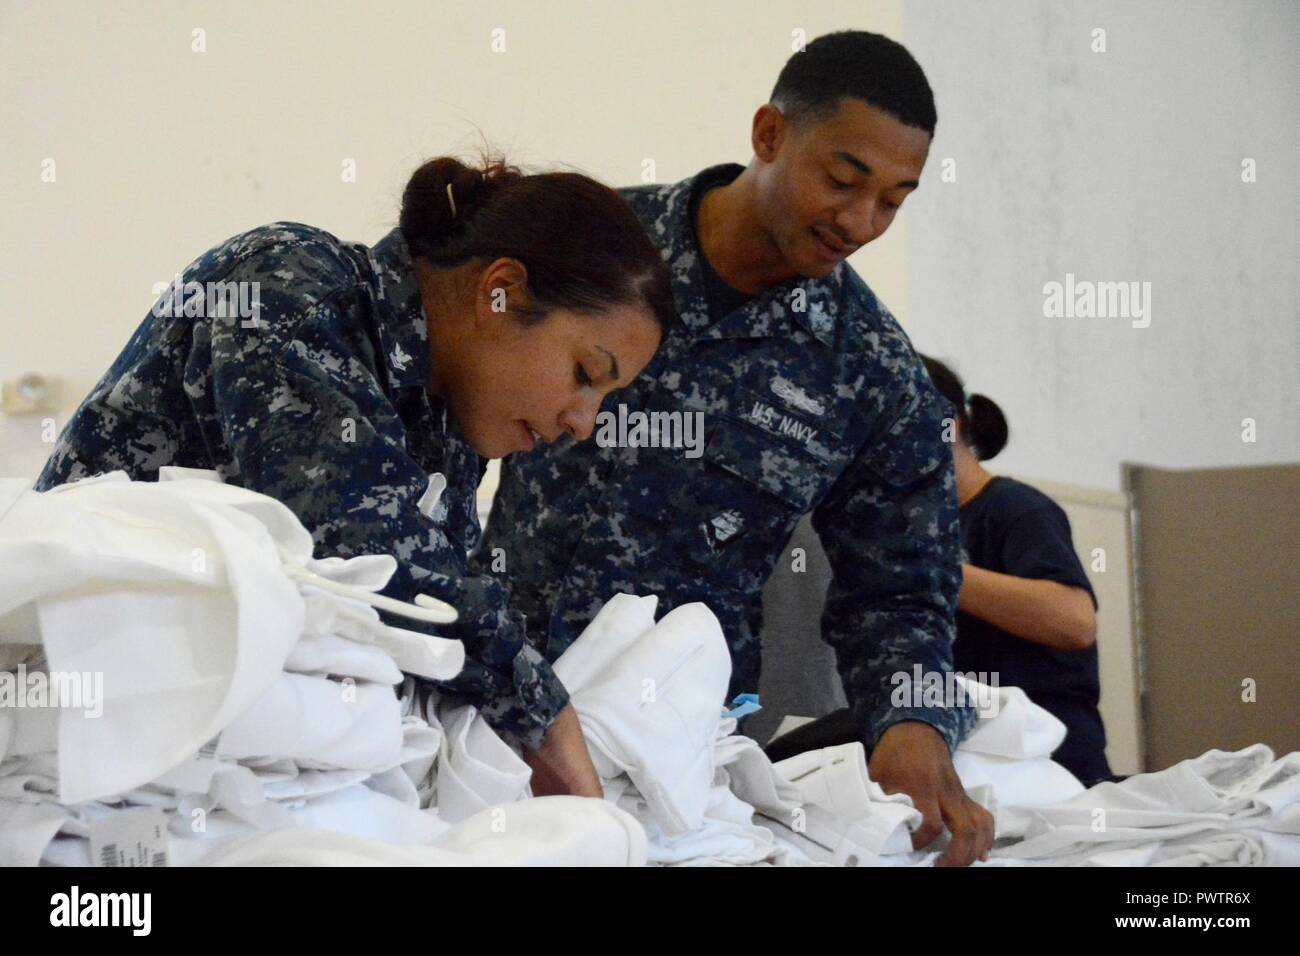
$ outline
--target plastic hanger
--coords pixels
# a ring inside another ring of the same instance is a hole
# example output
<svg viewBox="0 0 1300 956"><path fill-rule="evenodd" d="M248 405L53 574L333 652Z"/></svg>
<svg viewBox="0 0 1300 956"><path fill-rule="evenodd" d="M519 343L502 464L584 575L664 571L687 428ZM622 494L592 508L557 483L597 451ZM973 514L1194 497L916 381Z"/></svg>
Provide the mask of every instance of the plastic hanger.
<svg viewBox="0 0 1300 956"><path fill-rule="evenodd" d="M407 618L435 624L447 624L455 622L459 616L456 609L449 604L425 594L416 595L414 604L395 600L354 586L341 584L296 565L285 564L284 569L288 575L301 583L351 599L365 603L377 609Z"/></svg>

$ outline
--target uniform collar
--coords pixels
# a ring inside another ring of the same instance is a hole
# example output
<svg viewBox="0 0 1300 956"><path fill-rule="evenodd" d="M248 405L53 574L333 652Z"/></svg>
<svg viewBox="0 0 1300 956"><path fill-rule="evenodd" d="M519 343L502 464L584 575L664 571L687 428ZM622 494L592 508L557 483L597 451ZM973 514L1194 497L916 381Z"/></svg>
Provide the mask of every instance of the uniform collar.
<svg viewBox="0 0 1300 956"><path fill-rule="evenodd" d="M664 195L663 240L665 258L677 280L676 287L679 311L686 326L697 339L763 338L789 335L793 323L828 346L834 345L838 314L848 264L840 263L830 275L821 280L799 279L783 283L764 292L719 322L711 323L706 299L702 255L695 239L695 231L689 218L692 193L699 183L722 184L735 179L745 169L737 163L714 166L669 187Z"/></svg>
<svg viewBox="0 0 1300 956"><path fill-rule="evenodd" d="M369 257L377 281L376 298L378 313L377 331L383 351L389 386L394 389L416 386L427 388L431 375L427 318L424 312L413 261L406 241L399 228L395 228L369 250Z"/></svg>

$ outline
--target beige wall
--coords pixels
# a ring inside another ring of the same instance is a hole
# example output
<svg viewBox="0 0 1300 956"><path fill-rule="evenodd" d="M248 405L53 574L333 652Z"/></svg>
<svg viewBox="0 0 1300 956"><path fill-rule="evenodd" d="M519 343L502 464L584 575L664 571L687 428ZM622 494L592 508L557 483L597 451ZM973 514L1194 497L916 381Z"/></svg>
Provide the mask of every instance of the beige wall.
<svg viewBox="0 0 1300 956"><path fill-rule="evenodd" d="M900 3L659 0L652 4L566 0L465 3L400 0L393 2L80 3L7 2L0 14L0 252L6 276L0 288L0 381L35 371L66 380L58 425L110 363L155 299L152 291L209 246L243 229L281 218L309 222L349 239L374 241L393 225L404 180L421 160L438 153L476 150L483 140L526 165L569 164L615 185L638 182L651 163L655 180L671 182L719 161L748 161L749 122L792 50L793 30L817 34L851 26L899 35ZM900 316L906 312L902 255L904 228L897 227L854 261ZM0 416L0 475L34 474L47 455L38 418ZM355 160L356 182L342 180L343 163ZM192 52L194 31L202 30L207 52ZM41 181L45 160L54 160L55 182Z"/></svg>

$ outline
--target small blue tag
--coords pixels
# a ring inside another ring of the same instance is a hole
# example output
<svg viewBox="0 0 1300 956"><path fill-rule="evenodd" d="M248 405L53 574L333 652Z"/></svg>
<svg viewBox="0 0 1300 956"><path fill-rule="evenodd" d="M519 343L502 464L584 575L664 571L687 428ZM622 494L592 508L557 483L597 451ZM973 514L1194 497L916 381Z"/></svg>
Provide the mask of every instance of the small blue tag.
<svg viewBox="0 0 1300 956"><path fill-rule="evenodd" d="M761 710L761 706L759 702L759 695L751 693L743 693L735 697L732 702L733 708L728 711L724 710L723 716L727 718L738 719Z"/></svg>

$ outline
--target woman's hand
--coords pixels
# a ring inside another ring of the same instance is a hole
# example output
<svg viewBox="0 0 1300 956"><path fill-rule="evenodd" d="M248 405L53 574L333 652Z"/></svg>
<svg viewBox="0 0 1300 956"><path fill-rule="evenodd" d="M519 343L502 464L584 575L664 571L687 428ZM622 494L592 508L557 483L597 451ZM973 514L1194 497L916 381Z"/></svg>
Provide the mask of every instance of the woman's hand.
<svg viewBox="0 0 1300 956"><path fill-rule="evenodd" d="M576 713L570 703L561 711L549 729L541 748L535 751L524 749L522 757L532 770L531 788L534 796L569 795L603 798L603 789L587 749Z"/></svg>

